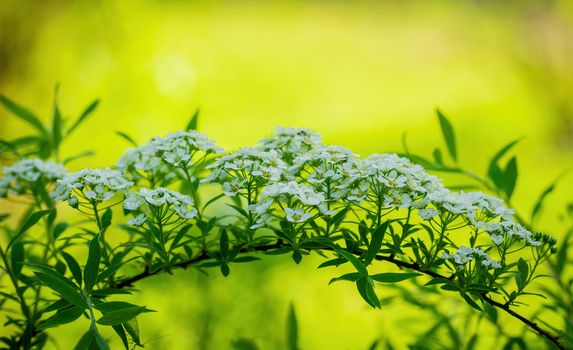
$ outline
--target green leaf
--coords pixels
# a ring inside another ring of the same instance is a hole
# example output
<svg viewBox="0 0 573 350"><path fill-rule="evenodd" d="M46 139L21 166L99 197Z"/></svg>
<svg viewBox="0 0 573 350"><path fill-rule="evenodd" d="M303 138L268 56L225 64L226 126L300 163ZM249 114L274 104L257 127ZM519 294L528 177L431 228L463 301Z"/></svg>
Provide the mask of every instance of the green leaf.
<svg viewBox="0 0 573 350"><path fill-rule="evenodd" d="M53 110L52 125L52 140L55 151L56 149L57 151L62 141L63 135L62 137L63 131L63 121L62 116L60 110L58 106L58 92L59 88L57 85L55 91Z"/></svg>
<svg viewBox="0 0 573 350"><path fill-rule="evenodd" d="M140 341L140 337L138 323L137 318L134 318L129 321L125 323L123 323L123 326L132 339L135 344L141 347L142 347L142 345Z"/></svg>
<svg viewBox="0 0 573 350"><path fill-rule="evenodd" d="M479 305L467 294L465 293L461 293L462 296L468 305L469 305L473 308L479 311L483 311Z"/></svg>
<svg viewBox="0 0 573 350"><path fill-rule="evenodd" d="M18 232L10 241L6 249L7 252L10 249L11 245L15 243L24 233L32 227L43 217L52 211L53 210L42 210L33 213L28 216L18 231Z"/></svg>
<svg viewBox="0 0 573 350"><path fill-rule="evenodd" d="M38 331L58 326L72 322L79 318L84 312L84 308L77 306L71 306L73 307L62 309L64 310L59 310L56 314L40 324L37 329Z"/></svg>
<svg viewBox="0 0 573 350"><path fill-rule="evenodd" d="M34 272L40 281L58 294L70 303L84 308L88 308L87 302L76 285L72 281L49 268L45 267L38 271ZM39 268L39 265L34 267Z"/></svg>
<svg viewBox="0 0 573 350"><path fill-rule="evenodd" d="M11 254L11 265L12 273L17 281L20 277L23 266L24 260L24 247L23 243L19 241L13 244L10 254Z"/></svg>
<svg viewBox="0 0 573 350"><path fill-rule="evenodd" d="M100 350L110 350L109 346L107 343L107 342L99 332L95 328L95 335L94 339L97 346Z"/></svg>
<svg viewBox="0 0 573 350"><path fill-rule="evenodd" d="M520 258L517 265L521 281L522 281L523 284L526 280L529 274L529 266L526 261L522 258Z"/></svg>
<svg viewBox="0 0 573 350"><path fill-rule="evenodd" d="M520 138L513 141L506 145L495 154L490 161L487 173L489 178L490 178L496 187L496 188L501 189L503 188L503 172L500 167L498 163L505 154L518 143L524 138Z"/></svg>
<svg viewBox="0 0 573 350"><path fill-rule="evenodd" d="M96 330L92 328L90 328L80 339L74 348L74 350L88 350L90 349L92 344L95 340L95 336Z"/></svg>
<svg viewBox="0 0 573 350"><path fill-rule="evenodd" d="M228 264L224 263L223 262L220 266L220 270L223 276L226 277L230 274L230 269Z"/></svg>
<svg viewBox="0 0 573 350"><path fill-rule="evenodd" d="M88 258L86 264L84 268L84 285L87 292L91 291L96 283L99 270L99 266L101 258L101 249L99 241L99 235L97 235L89 242L89 251Z"/></svg>
<svg viewBox="0 0 573 350"><path fill-rule="evenodd" d="M0 103L4 105L5 108L11 112L17 117L26 122L35 128L39 131L44 135L47 135L48 133L42 122L31 112L25 108L19 105L5 96L0 93Z"/></svg>
<svg viewBox="0 0 573 350"><path fill-rule="evenodd" d="M116 134L123 138L125 140L132 145L132 146L137 147L138 145L129 135L125 133L120 131L116 131Z"/></svg>
<svg viewBox="0 0 573 350"><path fill-rule="evenodd" d="M360 294L366 302L370 305L375 308L381 308L380 300L378 298L371 283L368 281L368 277L363 276L356 281L356 285L358 290Z"/></svg>
<svg viewBox="0 0 573 350"><path fill-rule="evenodd" d="M222 257L225 258L228 256L229 248L229 241L227 232L224 228L221 233L220 240L220 252Z"/></svg>
<svg viewBox="0 0 573 350"><path fill-rule="evenodd" d="M127 302L119 301L111 301L109 302L104 302L94 303L94 308L101 311L105 314L124 309L133 308L139 308L142 306L135 305ZM151 312L153 310L146 309L143 311L147 312Z"/></svg>
<svg viewBox="0 0 573 350"><path fill-rule="evenodd" d="M379 274L369 275L371 276L369 277L378 282L387 283L395 283L403 281L407 279L419 276L421 275L417 273L381 273Z"/></svg>
<svg viewBox="0 0 573 350"><path fill-rule="evenodd" d="M68 157L63 160L63 165L66 165L71 162L80 158L92 156L96 155L95 154L95 152L91 151L86 151Z"/></svg>
<svg viewBox="0 0 573 350"><path fill-rule="evenodd" d="M72 274L73 277L76 281L79 286L81 286L82 280L82 274L80 266L73 256L64 251L60 252Z"/></svg>
<svg viewBox="0 0 573 350"><path fill-rule="evenodd" d="M533 208L531 215L531 222L533 223L540 214L543 206L543 204L547 196L551 194L554 190L556 186L557 182L557 180L556 180L548 186L541 194L538 198Z"/></svg>
<svg viewBox="0 0 573 350"><path fill-rule="evenodd" d="M352 254L348 252L341 249L335 249L336 252L340 255L348 260L356 269L362 276L368 276L368 272L365 265L356 257Z"/></svg>
<svg viewBox="0 0 573 350"><path fill-rule="evenodd" d="M111 325L109 326L118 325L124 323L136 317L147 310L144 306L136 306L130 307L120 309L107 313L97 320L97 323L103 325Z"/></svg>
<svg viewBox="0 0 573 350"><path fill-rule="evenodd" d="M107 208L103 214L101 218L101 222L102 230L104 230L110 226L112 222L112 218L113 214L111 208Z"/></svg>
<svg viewBox="0 0 573 350"><path fill-rule="evenodd" d="M436 111L439 121L440 125L443 135L448 151L454 162L457 162L457 152L455 136L454 130L451 124L444 114L438 109Z"/></svg>
<svg viewBox="0 0 573 350"><path fill-rule="evenodd" d="M231 344L233 350L259 350L259 348L254 340L244 338L241 338L234 340Z"/></svg>
<svg viewBox="0 0 573 350"><path fill-rule="evenodd" d="M385 233L389 225L390 221L386 221L379 226L372 234L372 238L368 247L368 249L364 257L364 264L369 265L373 261L375 257L379 252L381 248Z"/></svg>
<svg viewBox="0 0 573 350"><path fill-rule="evenodd" d="M287 318L287 350L299 350L298 339L298 324L297 320L296 313L293 303L290 303L289 310Z"/></svg>
<svg viewBox="0 0 573 350"><path fill-rule="evenodd" d="M187 125L186 130L187 131L193 130L197 130L198 117L200 112L200 110L198 109L196 109Z"/></svg>
<svg viewBox="0 0 573 350"><path fill-rule="evenodd" d="M67 133L68 135L72 132L88 117L89 117L92 113L97 107L99 103L99 100L95 100L86 107L86 108L74 123L68 130Z"/></svg>
<svg viewBox="0 0 573 350"><path fill-rule="evenodd" d="M356 272L351 272L353 273L348 273L338 277L333 278L329 281L329 285L337 281L341 281L342 280L346 281L350 281L354 282L358 280L362 275L361 274Z"/></svg>
<svg viewBox="0 0 573 350"><path fill-rule="evenodd" d="M126 333L123 326L121 325L114 325L116 326L112 326L112 327L116 333L120 338L121 339L124 346L125 350L129 350L129 344Z"/></svg>
<svg viewBox="0 0 573 350"><path fill-rule="evenodd" d="M503 173L503 178L504 180L503 185L503 189L508 199L511 198L515 188L518 174L517 161L516 157L512 157L508 162Z"/></svg>

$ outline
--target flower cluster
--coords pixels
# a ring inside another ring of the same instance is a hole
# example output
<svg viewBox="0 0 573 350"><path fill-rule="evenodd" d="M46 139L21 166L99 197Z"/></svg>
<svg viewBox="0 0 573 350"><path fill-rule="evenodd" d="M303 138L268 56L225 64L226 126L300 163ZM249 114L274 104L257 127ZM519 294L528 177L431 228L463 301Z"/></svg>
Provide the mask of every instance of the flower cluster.
<svg viewBox="0 0 573 350"><path fill-rule="evenodd" d="M176 173L157 155L157 151L152 142L151 142L138 147L129 149L120 157L117 163L117 169L121 171L125 176L136 183L143 179L147 180L150 184L161 183L167 183L176 178Z"/></svg>
<svg viewBox="0 0 573 350"><path fill-rule="evenodd" d="M203 155L214 153L222 153L222 149L216 146L214 142L208 139L207 135L191 130L193 131L182 131L168 134L165 138L158 137L152 140L151 144L156 151L155 155L159 157L166 163L176 167L191 167L195 162L194 156L199 153L203 153Z"/></svg>
<svg viewBox="0 0 573 350"><path fill-rule="evenodd" d="M125 173L128 178L136 182L142 179L146 179L152 186L156 184L164 185L168 184L180 176L178 168L187 170L189 168L205 159L210 154L220 153L223 151L218 147L206 135L193 131L181 131L169 134L165 137L158 137L141 146L127 150L125 154L120 158L117 164L118 169Z"/></svg>
<svg viewBox="0 0 573 350"><path fill-rule="evenodd" d="M438 178L425 172L424 168L419 165L412 163L409 159L401 157L395 154L374 154L364 159L360 170L354 175L358 184L355 188L352 198L357 201L365 200L372 205L378 205L380 202L384 208L418 208L426 197L431 193L440 189L443 187Z"/></svg>
<svg viewBox="0 0 573 350"><path fill-rule="evenodd" d="M296 178L312 187L316 191L324 196L328 206L339 200L349 199L354 200L358 199L356 191L363 191L356 179L358 178L362 168L361 163L357 155L353 154L351 150L338 146L319 146L296 157L290 170Z"/></svg>
<svg viewBox="0 0 573 350"><path fill-rule="evenodd" d="M268 185L261 194L261 200L257 203L250 206L249 210L257 215L257 220L255 224L252 228L256 228L270 225L274 218L283 219L292 223L302 223L307 221L316 215L321 214L328 215L333 214L325 204L325 199L323 195L315 191L312 187L293 181L287 182L276 182ZM277 203L279 210L275 210L272 205Z"/></svg>
<svg viewBox="0 0 573 350"><path fill-rule="evenodd" d="M236 152L216 159L214 163L208 167L211 171L211 175L202 182L209 182L218 183L222 185L224 193L229 196L241 195L255 199L259 189L267 183L280 180L287 175L287 165L279 156L275 150L265 151L260 147L243 148Z"/></svg>
<svg viewBox="0 0 573 350"><path fill-rule="evenodd" d="M65 176L66 170L63 165L35 158L24 159L12 165L3 168L3 176L0 180L0 197L4 197L11 193L19 195L27 193L34 185L39 183L43 185L55 182Z"/></svg>
<svg viewBox="0 0 573 350"><path fill-rule="evenodd" d="M481 267L498 269L501 268L501 262L494 260L485 252L479 248L475 248L464 246L460 246L455 253L450 255L448 252L444 252L441 257L442 259L447 260L453 261L456 265L458 270L465 270L465 265L473 261Z"/></svg>
<svg viewBox="0 0 573 350"><path fill-rule="evenodd" d="M96 205L112 198L117 193L126 189L134 183L124 178L119 171L106 168L104 169L84 169L77 172L69 173L63 178L57 181L57 185L55 190L52 194L55 200L64 201L68 201L69 205L73 207L77 207L81 204L88 205Z"/></svg>
<svg viewBox="0 0 573 350"><path fill-rule="evenodd" d="M289 128L277 127L275 132L272 136L262 139L259 143L262 148L267 151L274 150L278 152L283 160L290 164L297 156L309 151L317 146L322 145L322 141L320 135L312 131L305 128Z"/></svg>
<svg viewBox="0 0 573 350"><path fill-rule="evenodd" d="M194 203L190 197L165 188L160 187L155 189L142 188L137 192L128 192L125 199L124 204L125 209L134 213L135 217L127 222L132 225L141 226L151 217L153 222L160 222L167 225L171 223L170 220L176 214L175 222L179 219L185 220L193 218L197 215L197 209L193 207ZM168 213L172 209L172 214Z"/></svg>

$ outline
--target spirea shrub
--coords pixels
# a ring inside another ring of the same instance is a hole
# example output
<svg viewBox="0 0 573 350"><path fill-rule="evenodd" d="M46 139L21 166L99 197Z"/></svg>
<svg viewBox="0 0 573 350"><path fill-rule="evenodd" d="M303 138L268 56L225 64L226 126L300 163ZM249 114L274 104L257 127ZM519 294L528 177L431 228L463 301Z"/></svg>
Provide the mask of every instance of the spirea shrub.
<svg viewBox="0 0 573 350"><path fill-rule="evenodd" d="M59 145L98 105L92 103L71 127L67 129L56 105L51 129L45 126L27 110L3 97L2 104L38 131L38 147L23 140L3 143L3 154L13 162L3 168L0 184L0 196L21 206L23 210L1 216L2 220L21 212L21 220L3 222L2 266L0 306L14 335L0 339L8 349L42 348L47 341L47 329L72 322L85 323L86 329L75 349L110 348L99 330L111 326L127 349L141 344L136 318L151 309L115 299L118 294L127 294L137 281L164 271L169 272L179 267L195 267L228 275L235 264L251 262L267 254L289 254L297 265L308 254L318 253L326 259L319 267L333 270L332 282L341 281L355 284L358 297L373 308L381 308L379 296L384 294L386 285L414 279L424 282L425 287L455 294L477 312L494 308L503 310L558 347L563 347L558 335L514 311L524 295L533 294L529 285L540 276L539 268L556 249L556 239L530 229L502 199L482 192L448 189L439 177L432 175L411 154L382 153L361 157L345 147L325 144L317 133L303 128L277 128L276 132L253 146L225 152L204 134L195 130L197 115L185 131L178 131L126 150L116 164L104 169L65 170L69 166L59 158ZM59 214L67 205L89 220L80 230L71 231L65 217ZM509 201L517 174L500 168L499 189ZM440 119L450 154L456 159L455 142L449 122L440 114ZM354 271L338 275L336 267L349 264ZM84 249L86 261L71 252ZM391 264L400 268L400 272L387 271ZM437 163L444 165L440 155L435 155ZM128 274L139 267L141 273Z"/></svg>

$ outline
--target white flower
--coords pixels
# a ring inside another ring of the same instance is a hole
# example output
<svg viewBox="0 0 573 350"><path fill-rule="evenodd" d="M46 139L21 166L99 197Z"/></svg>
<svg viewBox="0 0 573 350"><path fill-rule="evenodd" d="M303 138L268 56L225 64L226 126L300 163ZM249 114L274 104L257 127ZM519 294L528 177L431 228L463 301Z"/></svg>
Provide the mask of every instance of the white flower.
<svg viewBox="0 0 573 350"><path fill-rule="evenodd" d="M503 243L504 239L503 235L493 234L491 236L492 241L497 245L501 245Z"/></svg>
<svg viewBox="0 0 573 350"><path fill-rule="evenodd" d="M136 210L144 203L144 198L139 194L133 192L129 192L126 196L125 200L124 201L124 208L131 211Z"/></svg>
<svg viewBox="0 0 573 350"><path fill-rule="evenodd" d="M146 221L147 220L147 216L145 214L141 213L135 217L131 219L130 219L126 222L130 225L139 226L143 225Z"/></svg>
<svg viewBox="0 0 573 350"><path fill-rule="evenodd" d="M286 219L290 222L298 223L306 221L312 217L312 214L305 211L304 209L300 208L292 209L287 207L284 210L286 217Z"/></svg>
<svg viewBox="0 0 573 350"><path fill-rule="evenodd" d="M418 211L418 214L422 219L426 220L430 220L434 217L438 215L439 215L439 211L433 208L425 208L427 209L422 209Z"/></svg>
<svg viewBox="0 0 573 350"><path fill-rule="evenodd" d="M55 182L65 176L66 170L63 165L35 158L31 158L22 160L10 166L3 167L3 176L0 180L0 197L6 196L10 193L19 194L24 194L28 192L34 184L41 182L41 186Z"/></svg>
<svg viewBox="0 0 573 350"><path fill-rule="evenodd" d="M190 131L179 131L175 133L170 133L164 138L158 137L150 141L150 145L156 150L155 154L168 164L175 166L183 165L188 168L194 164L193 157L195 153L200 152L205 154L218 153L222 153L222 149L216 146L214 142L208 139L207 135L192 130Z"/></svg>
<svg viewBox="0 0 573 350"><path fill-rule="evenodd" d="M124 203L124 208L131 211L135 211L137 214L133 222L143 222L141 215L149 217L150 207L160 208L166 205L181 219L185 220L194 218L197 214L197 209L193 207L194 204L192 198L175 191L160 187L156 189L141 188L138 192L129 192ZM162 209L160 212L165 213Z"/></svg>
<svg viewBox="0 0 573 350"><path fill-rule="evenodd" d="M496 269L500 268L501 266L500 262L494 260L485 252L479 248L475 248L464 246L460 246L455 253L450 255L449 253L445 252L442 254L441 258L445 260L452 260L457 265L461 266L475 260L479 261L480 265L484 267L490 267Z"/></svg>
<svg viewBox="0 0 573 350"><path fill-rule="evenodd" d="M61 179L57 181L57 185L55 191L51 194L55 200L67 201L73 206L79 202L73 197L82 197L94 203L99 203L110 199L115 193L123 191L134 183L127 180L121 175L119 171L107 168L105 169L84 169L80 171L68 174Z"/></svg>

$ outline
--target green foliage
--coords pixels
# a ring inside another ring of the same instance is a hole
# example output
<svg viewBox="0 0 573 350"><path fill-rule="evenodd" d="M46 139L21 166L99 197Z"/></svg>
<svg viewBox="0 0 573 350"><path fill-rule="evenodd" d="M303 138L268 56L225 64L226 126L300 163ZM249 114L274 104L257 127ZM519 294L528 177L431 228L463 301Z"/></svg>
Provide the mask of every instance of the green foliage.
<svg viewBox="0 0 573 350"><path fill-rule="evenodd" d="M404 159L374 157L359 161L338 148L313 144L315 136L306 129L290 130L260 142L259 147L221 158L212 143L196 131L199 113L197 109L183 132L140 146L126 133L117 133L136 148L123 159L127 164L131 155L140 163L118 166L118 172L110 169L72 174L78 178L48 181L41 176L21 183L2 194L10 200L17 195L31 200L19 223L1 226L9 243L0 250L3 271L14 293L0 292L0 310L10 312L8 323L15 326L14 336L2 340L9 349L42 348L47 340L46 329L83 321L88 329L78 341L75 349L109 349L109 345L99 330L107 326L116 333L125 349L142 346L137 319L153 310L123 301L112 300L118 295L129 297L133 284L156 274L190 266L206 271L216 269L225 277L230 274L232 265L260 260L256 254L289 254L297 265L309 254L318 253L326 259L318 268L344 268L348 270L329 281L351 282L367 305L382 310L389 302L389 292L398 290L407 302L432 310L439 320L422 337L432 338L445 329L453 348L476 348L481 340L476 333L465 339L456 326L436 308L413 297L403 285L414 286L419 292L444 296L466 304L467 317L485 318L501 330L499 310L505 311L558 347L571 343L570 335L558 340L559 329L528 320L514 311L525 295L540 295L531 291L531 283L542 276L538 268L547 262L557 289L543 288L543 296L550 299L543 307L564 317L565 334L572 334L571 283L566 280L570 257L568 249L572 230L559 247L551 236L532 231L532 222L540 217L542 206L555 187L553 182L541 195L533 207L530 224L518 216L512 217L498 199L478 193L479 201L492 206L472 203L474 217L456 206L471 197L447 192L446 200L433 199L427 194L435 184L422 169ZM408 158L434 171L444 171L465 176L507 202L511 201L518 182L517 157L509 154L519 139L505 146L492 157L484 178L458 166L458 147L453 125L443 113L436 111L449 156L455 165L449 165L438 147L432 153L433 161L405 150ZM0 103L15 116L29 124L37 132L25 140L4 142L2 150L22 159L35 157L60 161L61 144L97 108L99 101L91 102L68 129L55 97L50 128L30 111L1 95ZM287 316L285 342L288 349L300 349L299 325L292 303ZM64 201L90 220L77 229L59 218L57 201ZM224 191L204 200L202 187L205 182L221 182ZM242 337L231 344L235 350L258 349L257 343ZM504 223L516 231L484 231L475 221L486 226ZM225 216L209 215L207 207L218 205L233 213ZM526 343L500 333L508 349L522 346ZM469 246L460 245L452 231L465 230ZM232 162L221 164L232 156L239 158L245 169ZM118 243L105 237L111 232L122 240ZM375 340L369 349L380 348L380 340ZM111 208L122 203L124 214ZM368 164L352 174L357 163ZM410 188L416 180L422 184L415 190ZM289 177L275 171L290 171ZM414 348L425 348L417 342ZM339 171L340 176L327 175ZM143 269L134 275L134 268Z"/></svg>

